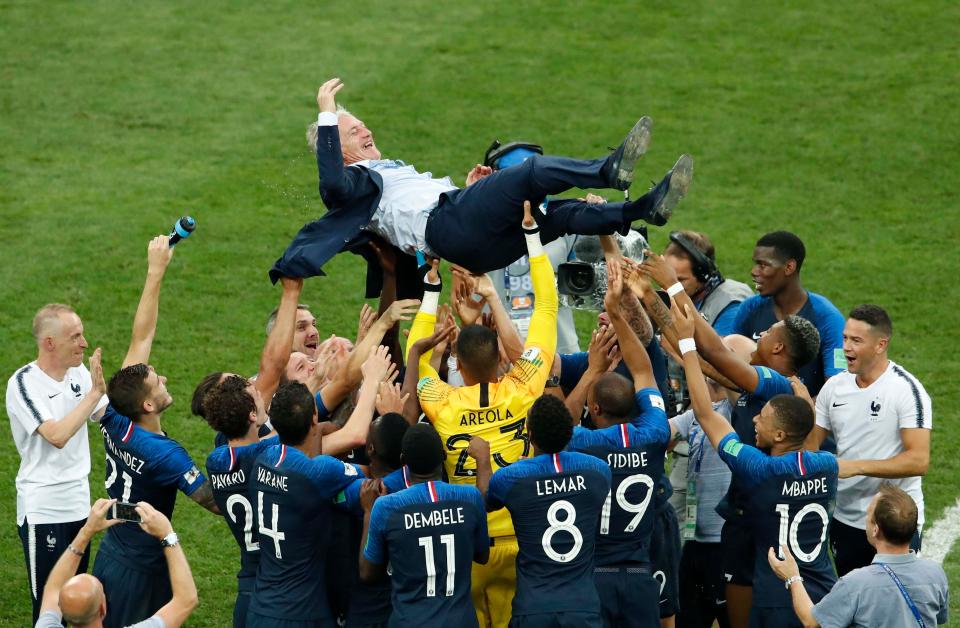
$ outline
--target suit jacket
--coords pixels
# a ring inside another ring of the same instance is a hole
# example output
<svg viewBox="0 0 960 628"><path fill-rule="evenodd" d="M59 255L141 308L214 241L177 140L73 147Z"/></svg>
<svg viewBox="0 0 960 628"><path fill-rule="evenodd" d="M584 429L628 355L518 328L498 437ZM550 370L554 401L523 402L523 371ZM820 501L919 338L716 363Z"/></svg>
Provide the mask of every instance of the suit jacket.
<svg viewBox="0 0 960 628"><path fill-rule="evenodd" d="M382 270L375 254L369 245L370 237L363 229L370 221L377 209L382 195L383 182L379 174L363 166L344 167L337 126L319 126L316 155L319 175L319 193L329 211L318 220L305 224L269 272L270 279L274 284L281 276L296 277L324 276L322 266L339 252L348 251L363 256L368 263L365 296L370 299L379 296L382 288ZM394 247L397 263L398 298L419 298L422 294L422 284L417 274L416 259Z"/></svg>

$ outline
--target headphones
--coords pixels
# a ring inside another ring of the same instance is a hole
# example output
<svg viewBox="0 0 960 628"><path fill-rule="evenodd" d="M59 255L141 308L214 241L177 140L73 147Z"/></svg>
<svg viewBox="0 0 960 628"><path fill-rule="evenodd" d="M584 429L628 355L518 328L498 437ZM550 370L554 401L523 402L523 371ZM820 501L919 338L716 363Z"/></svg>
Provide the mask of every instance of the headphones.
<svg viewBox="0 0 960 628"><path fill-rule="evenodd" d="M678 231L674 231L669 234L669 240L684 250L691 260L693 273L699 281L704 284L703 292L709 295L719 284L723 283L724 278L714 262L708 257L688 238Z"/></svg>

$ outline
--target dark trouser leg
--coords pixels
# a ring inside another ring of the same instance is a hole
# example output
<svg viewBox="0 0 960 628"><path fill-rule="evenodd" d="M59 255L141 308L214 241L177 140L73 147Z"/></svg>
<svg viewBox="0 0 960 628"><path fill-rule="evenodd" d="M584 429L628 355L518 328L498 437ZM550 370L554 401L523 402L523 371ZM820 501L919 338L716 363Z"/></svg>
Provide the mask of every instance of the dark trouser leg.
<svg viewBox="0 0 960 628"><path fill-rule="evenodd" d="M703 543L692 540L686 542L683 547L680 568L680 610L677 616L677 628L710 628L716 620L721 628L727 628L729 624L726 611L725 598L725 587L719 543Z"/></svg>
<svg viewBox="0 0 960 628"><path fill-rule="evenodd" d="M868 543L865 531L845 524L833 519L830 525L830 546L833 554L838 576L841 577L855 569L869 565L876 553L875 549Z"/></svg>
<svg viewBox="0 0 960 628"><path fill-rule="evenodd" d="M86 520L52 524L32 524L26 519L23 525L17 527L22 544L28 573L28 584L31 594L33 610L33 624L37 620L44 588L50 572L62 554L75 537ZM77 573L85 573L88 567L90 552L89 545L79 564Z"/></svg>

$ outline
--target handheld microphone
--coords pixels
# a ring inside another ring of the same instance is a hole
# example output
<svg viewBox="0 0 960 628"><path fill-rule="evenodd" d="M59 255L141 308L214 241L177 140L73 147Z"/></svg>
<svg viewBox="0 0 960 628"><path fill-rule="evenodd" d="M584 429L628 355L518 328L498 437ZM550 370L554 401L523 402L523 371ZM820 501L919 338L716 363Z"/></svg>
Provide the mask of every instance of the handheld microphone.
<svg viewBox="0 0 960 628"><path fill-rule="evenodd" d="M169 246L172 248L180 241L186 238L195 230L196 224L195 220L189 216L183 216L175 223L169 236Z"/></svg>

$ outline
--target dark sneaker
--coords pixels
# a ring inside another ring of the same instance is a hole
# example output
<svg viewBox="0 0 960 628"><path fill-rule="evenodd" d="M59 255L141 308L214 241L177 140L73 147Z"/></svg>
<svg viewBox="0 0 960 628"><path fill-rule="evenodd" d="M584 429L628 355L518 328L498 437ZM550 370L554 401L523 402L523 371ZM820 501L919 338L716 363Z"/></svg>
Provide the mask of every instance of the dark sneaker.
<svg viewBox="0 0 960 628"><path fill-rule="evenodd" d="M681 199L685 197L689 190L693 174L693 158L687 154L682 154L673 167L666 175L650 192L655 198L654 205L645 221L656 226L662 226L671 218L674 209Z"/></svg>
<svg viewBox="0 0 960 628"><path fill-rule="evenodd" d="M624 141L608 159L607 165L608 187L623 191L629 189L633 179L633 171L637 160L645 154L649 145L652 127L652 119L645 116L638 121L627 135Z"/></svg>

